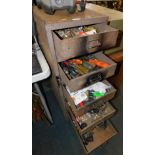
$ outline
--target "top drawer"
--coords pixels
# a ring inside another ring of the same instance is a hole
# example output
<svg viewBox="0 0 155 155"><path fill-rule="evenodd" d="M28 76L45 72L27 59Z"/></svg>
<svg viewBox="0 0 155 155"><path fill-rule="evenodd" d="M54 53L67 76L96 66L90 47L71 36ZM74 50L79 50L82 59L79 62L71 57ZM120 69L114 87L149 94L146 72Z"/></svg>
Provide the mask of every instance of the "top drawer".
<svg viewBox="0 0 155 155"><path fill-rule="evenodd" d="M56 53L58 61L59 62L72 58L89 53L95 52L101 50L110 48L114 46L115 46L117 39L118 34L118 30L107 25L104 23L100 24L93 25L97 30L97 34L90 35L78 36L70 38L63 39L59 37L59 35L55 32L53 32L53 36L56 50Z"/></svg>

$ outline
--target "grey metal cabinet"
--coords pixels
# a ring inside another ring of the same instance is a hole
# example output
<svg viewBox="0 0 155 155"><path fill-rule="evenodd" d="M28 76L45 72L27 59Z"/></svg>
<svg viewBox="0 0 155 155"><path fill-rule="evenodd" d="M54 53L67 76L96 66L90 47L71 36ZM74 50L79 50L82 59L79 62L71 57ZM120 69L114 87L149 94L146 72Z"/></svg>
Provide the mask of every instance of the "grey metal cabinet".
<svg viewBox="0 0 155 155"><path fill-rule="evenodd" d="M73 126L86 153L88 153L92 151L101 145L105 143L112 137L117 134L117 132L109 121L108 122L105 128L98 127L100 123L112 117L116 110L112 107L108 101L112 99L116 93L116 89L112 86L110 91L106 93L104 97L94 101L93 103L87 106L79 108L76 107L73 99L68 92L67 89L68 87L71 92L81 89L85 88L85 84L88 77L92 75L96 75L96 73L101 72L105 74L105 78L109 77L114 75L117 64L103 54L102 50L111 48L115 46L117 39L118 34L118 30L107 25L108 21L108 16L97 13L95 10L86 8L85 12L80 12L70 15L66 10L58 11L54 15L50 15L46 14L43 10L33 7L33 13L36 24L37 31L40 45L51 69L53 74L51 80L53 91L58 100L65 117L73 122ZM103 60L111 65L105 69L102 69L80 76L77 78L69 80L60 65L60 62L79 56L86 55L90 54L94 54L98 59ZM85 26L88 25L95 25L101 32L94 35L90 35L81 37L77 37L64 40L58 37L55 31L56 30L75 27L81 26ZM93 123L87 122L88 124L85 129L81 129L77 120L77 118L84 115L91 109L95 107L103 107L104 103L104 111ZM89 131L93 132L93 142L86 144L84 141L83 136ZM102 82L109 85L111 85L106 79ZM97 46L93 46L92 42L97 42Z"/></svg>

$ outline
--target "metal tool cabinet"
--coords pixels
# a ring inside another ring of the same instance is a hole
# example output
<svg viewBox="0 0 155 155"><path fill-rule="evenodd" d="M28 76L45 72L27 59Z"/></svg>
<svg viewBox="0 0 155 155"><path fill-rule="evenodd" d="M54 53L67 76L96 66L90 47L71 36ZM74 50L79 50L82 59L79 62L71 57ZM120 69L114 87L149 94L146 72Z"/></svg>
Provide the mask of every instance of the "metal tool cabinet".
<svg viewBox="0 0 155 155"><path fill-rule="evenodd" d="M104 129L98 127L99 123L112 117L116 110L112 106L108 101L112 99L116 93L116 89L113 87L104 97L85 107L77 109L74 104L72 99L70 95L67 91L66 86L72 91L78 90L84 88L86 80L89 76L98 73L96 72L101 72L105 73L105 78L109 77L114 75L117 64L103 54L102 49L108 49L115 46L117 40L118 34L118 30L107 25L108 20L108 16L105 16L87 8L84 12L80 12L70 15L66 10L58 11L52 16L47 14L42 10L34 6L33 9L33 13L36 24L38 35L40 45L47 60L53 73L51 80L53 91L59 102L61 108L66 118L71 120L83 147L86 153L88 153L92 151L101 145L105 143L112 137L117 134L117 132L109 121L108 126ZM99 71L90 73L79 77L75 79L69 80L62 70L60 66L60 62L77 56L89 54L95 54L99 58L111 64L108 68L104 69L100 69ZM55 32L55 30L74 27L82 26L85 25L94 25L100 29L100 33L93 35L62 40L59 38ZM90 109L103 103L104 101L106 104L106 109L107 113L96 120L92 123L89 123L87 127L83 129L80 128L75 118L86 113ZM83 144L82 135L90 130L93 131L94 141L89 143L88 145ZM89 42L98 40L100 43L100 45L96 47L90 46L93 45ZM107 80L104 80L105 83L111 85Z"/></svg>

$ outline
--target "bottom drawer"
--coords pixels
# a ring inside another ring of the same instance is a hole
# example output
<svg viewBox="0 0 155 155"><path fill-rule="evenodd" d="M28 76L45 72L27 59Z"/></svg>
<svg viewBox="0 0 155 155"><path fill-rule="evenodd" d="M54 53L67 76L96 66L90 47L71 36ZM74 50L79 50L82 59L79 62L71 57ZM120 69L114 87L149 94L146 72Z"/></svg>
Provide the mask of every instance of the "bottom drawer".
<svg viewBox="0 0 155 155"><path fill-rule="evenodd" d="M93 151L103 144L104 144L114 136L118 133L117 132L116 130L110 122L111 121L106 121L108 122L106 127L104 128L97 126L91 130L92 136L93 136L93 140L90 142L86 144L84 140L82 135L80 134L75 126L75 123L73 126L78 137L85 152L87 154Z"/></svg>
<svg viewBox="0 0 155 155"><path fill-rule="evenodd" d="M116 130L110 122L108 120L108 124L106 128L97 127L92 130L93 135L94 139L93 137L94 140L87 145L82 144L85 146L87 154L88 153L89 153L97 148L101 145L105 143L115 135L117 134L117 131Z"/></svg>

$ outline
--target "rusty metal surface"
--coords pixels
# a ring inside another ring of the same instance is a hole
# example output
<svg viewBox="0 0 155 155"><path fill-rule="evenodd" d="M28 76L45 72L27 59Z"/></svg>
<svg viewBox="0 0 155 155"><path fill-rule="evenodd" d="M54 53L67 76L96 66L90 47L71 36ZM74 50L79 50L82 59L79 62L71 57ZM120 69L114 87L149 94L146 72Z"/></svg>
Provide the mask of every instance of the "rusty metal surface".
<svg viewBox="0 0 155 155"><path fill-rule="evenodd" d="M97 23L107 23L108 21L108 16L101 14L89 9L89 8L87 9L83 12L77 12L73 14L69 14L66 10L58 10L54 15L50 15L46 14L43 10L39 9L35 6L33 8L33 14L39 18L40 18L40 20L44 21L45 24L49 24L51 26L51 30L60 29L65 28L72 27L80 25L87 25Z"/></svg>
<svg viewBox="0 0 155 155"><path fill-rule="evenodd" d="M102 50L101 52L94 54L97 59L102 60L110 64L110 66L109 67L100 69L96 71L91 72L87 74L85 74L82 76L80 76L74 79L69 80L68 78L60 66L59 64L60 75L62 79L62 80L69 88L71 92L74 91L76 91L83 88L84 87L85 87L86 82L89 76L90 77L92 75L94 75L98 73L104 73L102 74L106 73L105 76L105 78L112 77L110 76L114 75L116 68L117 64L116 66L116 63L103 54L102 55Z"/></svg>
<svg viewBox="0 0 155 155"><path fill-rule="evenodd" d="M65 52L63 51L57 51L55 43L53 39L54 39L54 35L53 30L61 29L66 28L79 26L84 25L97 24L102 23L102 26L107 24L108 20L108 16L97 12L94 10L87 8L85 12L80 13L80 12L71 15L65 10L57 11L54 15L50 15L46 14L43 10L38 9L37 7L33 7L33 12L35 19L39 36L39 42L41 43L43 50L43 52L50 65L50 67L53 71L53 76L51 80L53 85L55 94L57 97L59 101L61 107L65 115L66 111L65 106L66 102L63 99L67 97L64 94L62 83L59 88L55 79L56 76L60 76L60 77L63 83L65 79L66 78L67 78L59 69L57 61L58 61L57 54L60 52ZM111 28L110 31L108 31L100 34L102 39L104 40L104 46L108 47L109 48L115 44L115 36L117 39L117 33L116 28L114 32ZM109 72L109 76L114 74L116 66L117 65L113 65ZM114 96L115 92L113 92L109 97L102 101L106 101L110 99ZM75 85L77 85L77 80L74 80L73 86L72 83L70 83L75 90ZM83 82L83 80L87 78L85 77L81 78L83 79L79 78L79 82ZM90 36L90 40L91 39L96 36ZM66 44L71 44L71 41ZM85 45L83 44L84 45L80 45L80 47ZM60 44L57 45L61 46ZM80 51L77 52L81 52L81 49ZM58 36L57 39L59 39ZM96 51L98 50L93 50ZM90 75L85 75L88 76Z"/></svg>
<svg viewBox="0 0 155 155"><path fill-rule="evenodd" d="M100 32L96 34L92 35L85 36L72 38L66 39L61 40L57 35L57 34L53 32L54 41L55 45L58 62L59 62L72 58L82 55L88 54L105 49L111 48L111 47L115 46L117 39L118 34L118 30L104 24L96 24L98 25L94 25L99 29ZM97 46L91 46L90 48L91 43L93 43L94 42L99 42L99 45Z"/></svg>

